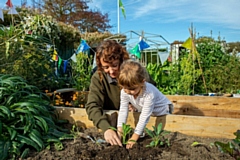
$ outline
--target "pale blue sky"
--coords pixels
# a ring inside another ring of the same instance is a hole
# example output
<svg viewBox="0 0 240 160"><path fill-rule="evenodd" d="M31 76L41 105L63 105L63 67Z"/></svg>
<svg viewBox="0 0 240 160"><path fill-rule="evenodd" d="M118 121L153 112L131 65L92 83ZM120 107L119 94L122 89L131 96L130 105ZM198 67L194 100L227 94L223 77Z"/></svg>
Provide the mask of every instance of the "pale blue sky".
<svg viewBox="0 0 240 160"><path fill-rule="evenodd" d="M221 38L229 42L233 42L240 41L240 0L170 0L122 0L126 13L126 20L120 12L120 33L127 33L131 30L139 33L143 31L147 37L147 33L156 35L160 35L166 39L167 41L171 43L176 40L181 41L185 41L190 36L189 29L192 23L197 36L211 36L211 31L213 39L217 39L220 33ZM103 13L109 13L110 23L114 27L110 30L113 34L118 32L117 4L117 0L93 0L89 5L91 8L100 10ZM21 4L21 0L12 0L13 5L18 6ZM0 7L4 8L7 0L0 0ZM30 4L32 0L28 0L28 4Z"/></svg>

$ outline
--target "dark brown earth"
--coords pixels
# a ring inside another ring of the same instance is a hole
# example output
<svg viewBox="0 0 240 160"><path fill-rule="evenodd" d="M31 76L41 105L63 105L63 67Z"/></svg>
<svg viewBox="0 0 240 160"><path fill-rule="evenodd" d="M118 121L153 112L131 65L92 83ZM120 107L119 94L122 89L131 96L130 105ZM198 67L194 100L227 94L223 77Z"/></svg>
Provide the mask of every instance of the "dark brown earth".
<svg viewBox="0 0 240 160"><path fill-rule="evenodd" d="M80 131L82 132L75 132L78 136L73 140L63 140L64 149L60 151L55 150L53 145L50 150L46 149L38 153L33 151L31 151L27 160L155 160L159 159L170 160L230 160L235 159L227 154L220 153L220 151L215 147L210 144L216 141L225 142L231 141L227 139L223 139L196 137L187 135L177 132L173 132L168 135L170 142L170 147L147 148L146 146L150 143L151 139L148 135L138 141L133 148L128 150L123 147L115 146L111 146L106 143L95 143L85 136L88 135L96 140L103 139L103 134L95 128L90 128ZM194 142L198 142L203 144L194 147L190 145Z"/></svg>

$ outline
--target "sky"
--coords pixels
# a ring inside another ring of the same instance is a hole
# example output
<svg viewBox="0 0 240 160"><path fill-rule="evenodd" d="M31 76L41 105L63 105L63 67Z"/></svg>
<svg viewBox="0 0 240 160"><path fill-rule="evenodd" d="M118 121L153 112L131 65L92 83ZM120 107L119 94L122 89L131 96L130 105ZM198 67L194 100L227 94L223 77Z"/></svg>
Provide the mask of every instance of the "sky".
<svg viewBox="0 0 240 160"><path fill-rule="evenodd" d="M240 0L163 0L122 0L125 9L126 19L124 17L120 9L119 20L118 22L118 17L117 0L91 0L92 2L87 4L90 8L101 11L103 14L107 13L109 14L110 24L114 27L109 31L114 34L119 32L127 35L129 39L139 39L139 34L143 34L144 37L150 40L165 42L184 41L190 36L189 29L193 28L194 33L196 33L196 38L204 36L213 37L216 41L220 35L222 40L226 40L228 42L240 42ZM13 6L20 6L22 0L12 0ZM0 7L3 8L7 0L0 0ZM28 0L28 5L32 0Z"/></svg>

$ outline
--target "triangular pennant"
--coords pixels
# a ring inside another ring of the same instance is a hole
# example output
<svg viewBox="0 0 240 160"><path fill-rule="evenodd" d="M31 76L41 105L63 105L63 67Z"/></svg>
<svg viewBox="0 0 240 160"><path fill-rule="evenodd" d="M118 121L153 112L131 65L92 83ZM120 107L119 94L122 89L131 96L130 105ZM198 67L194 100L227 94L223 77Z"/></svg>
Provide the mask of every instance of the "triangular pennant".
<svg viewBox="0 0 240 160"><path fill-rule="evenodd" d="M182 44L182 48L183 47L190 50L192 49L192 39L190 37Z"/></svg>
<svg viewBox="0 0 240 160"><path fill-rule="evenodd" d="M160 57L161 63L163 66L164 62L168 59L170 53L168 52L158 52L159 57Z"/></svg>
<svg viewBox="0 0 240 160"><path fill-rule="evenodd" d="M134 48L130 50L130 54L131 53L136 56L136 57L140 59L141 57L141 52L139 50L139 46L137 43Z"/></svg>
<svg viewBox="0 0 240 160"><path fill-rule="evenodd" d="M87 44L85 40L82 39L80 44L77 49L76 54L80 54L78 53L83 52L89 49L90 48L88 44Z"/></svg>
<svg viewBox="0 0 240 160"><path fill-rule="evenodd" d="M58 55L57 57L58 54L56 50L54 48L54 54L53 52L52 60L57 61L58 59Z"/></svg>
<svg viewBox="0 0 240 160"><path fill-rule="evenodd" d="M94 58L92 67L93 69L97 66L96 63L96 53L94 53Z"/></svg>
<svg viewBox="0 0 240 160"><path fill-rule="evenodd" d="M0 7L0 20L1 18L3 22L4 20L3 11Z"/></svg>
<svg viewBox="0 0 240 160"><path fill-rule="evenodd" d="M60 69L62 61L62 58L60 56L58 59L58 69Z"/></svg>
<svg viewBox="0 0 240 160"><path fill-rule="evenodd" d="M75 53L71 56L71 60L76 63L77 61L76 54Z"/></svg>
<svg viewBox="0 0 240 160"><path fill-rule="evenodd" d="M13 7L13 5L11 1L12 0L7 0L6 5L11 8Z"/></svg>
<svg viewBox="0 0 240 160"><path fill-rule="evenodd" d="M145 49L150 47L145 41L144 42L142 38L141 41L139 43L139 50L141 51Z"/></svg>
<svg viewBox="0 0 240 160"><path fill-rule="evenodd" d="M68 62L68 60L64 60L64 65L63 72L65 73L67 68Z"/></svg>
<svg viewBox="0 0 240 160"><path fill-rule="evenodd" d="M11 15L17 14L18 14L18 13L14 7L10 8L10 10L8 12L8 14L13 14Z"/></svg>

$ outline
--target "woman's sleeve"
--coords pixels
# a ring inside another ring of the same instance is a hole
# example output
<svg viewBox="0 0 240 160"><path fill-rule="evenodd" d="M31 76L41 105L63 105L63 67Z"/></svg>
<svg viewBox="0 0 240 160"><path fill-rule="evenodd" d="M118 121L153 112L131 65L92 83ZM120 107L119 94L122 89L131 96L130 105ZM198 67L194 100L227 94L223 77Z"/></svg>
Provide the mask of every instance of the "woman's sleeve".
<svg viewBox="0 0 240 160"><path fill-rule="evenodd" d="M101 129L104 132L111 126L106 115L105 115L103 110L104 98L104 93L102 88L101 87L101 82L97 72L94 72L96 73L92 76L91 81L90 88L88 96L88 100L85 107L89 120L93 121L94 126Z"/></svg>

